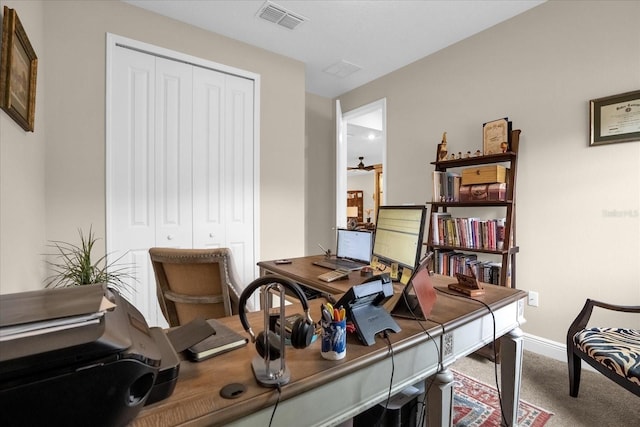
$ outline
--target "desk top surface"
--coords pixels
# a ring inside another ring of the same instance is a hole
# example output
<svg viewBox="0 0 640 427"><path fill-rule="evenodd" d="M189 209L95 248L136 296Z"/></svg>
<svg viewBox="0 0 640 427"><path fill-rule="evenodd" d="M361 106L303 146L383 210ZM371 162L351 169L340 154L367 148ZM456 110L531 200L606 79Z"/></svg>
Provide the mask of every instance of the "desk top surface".
<svg viewBox="0 0 640 427"><path fill-rule="evenodd" d="M311 256L296 258L291 258L291 264L276 264L275 261L263 261L258 263L259 267L272 273L279 274L289 278L295 281L319 290L333 294L341 294L347 292L352 286L360 284L367 278L360 275L360 271L352 271L347 279L342 279L331 282L325 282L319 279L318 276L332 270L314 264L314 262L324 260L324 255Z"/></svg>
<svg viewBox="0 0 640 427"><path fill-rule="evenodd" d="M279 392L258 385L252 373L251 361L257 354L253 344L249 345L198 363L182 361L179 378L172 396L143 409L131 426L168 426L189 423L195 425L222 425L264 408L275 405ZM378 338L373 346L363 346L352 333L348 335L347 356L341 361L331 361L323 359L320 354L320 339L305 349L286 348L286 363L291 373L291 382L282 387L280 401L284 400L336 379L367 365L388 357L388 347L385 340ZM403 330L389 335L395 352L402 351L430 339L426 332L432 337L439 337L443 331L471 321L486 314L487 308L479 302L450 295L446 285L454 280L450 277L432 276L433 284L438 291L438 298L428 321L419 322L414 320L394 318ZM527 295L523 291L486 284L485 295L475 298L496 309L523 298ZM294 259L291 265L276 265L271 262L260 263L261 267L266 268L273 273L284 273L293 280L296 268L310 271L312 278L327 270L313 265L308 257L304 259ZM350 286L363 282L358 272L352 272L349 279L338 284L330 283L332 290L327 288L326 283L320 281L318 288L337 294L345 292ZM238 399L224 399L219 394L221 387L231 383L242 383L248 388ZM256 333L262 329L263 312L248 313L248 319ZM238 331L243 331L237 315L218 320ZM309 302L313 319L319 319L320 304L326 301L323 297ZM286 308L287 314L302 312L300 304L292 304ZM291 269L294 273L288 273L285 268Z"/></svg>

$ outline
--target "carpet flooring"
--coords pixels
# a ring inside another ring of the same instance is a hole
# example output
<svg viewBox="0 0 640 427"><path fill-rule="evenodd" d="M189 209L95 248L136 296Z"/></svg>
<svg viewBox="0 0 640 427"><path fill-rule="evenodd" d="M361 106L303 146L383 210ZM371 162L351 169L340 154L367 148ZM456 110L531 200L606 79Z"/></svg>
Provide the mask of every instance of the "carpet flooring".
<svg viewBox="0 0 640 427"><path fill-rule="evenodd" d="M569 396L568 369L566 363L530 352L525 350L523 359L522 382L520 399L549 411L554 414L544 427L640 427L640 398L619 386L601 374L583 369L579 395L575 398ZM472 355L455 361L452 369L495 387L494 363L478 356Z"/></svg>

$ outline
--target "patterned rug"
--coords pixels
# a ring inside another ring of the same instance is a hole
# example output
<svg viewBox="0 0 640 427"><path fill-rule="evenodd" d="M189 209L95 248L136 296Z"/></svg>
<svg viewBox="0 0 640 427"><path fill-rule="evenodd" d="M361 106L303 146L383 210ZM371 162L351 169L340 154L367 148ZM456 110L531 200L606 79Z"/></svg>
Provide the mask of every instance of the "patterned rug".
<svg viewBox="0 0 640 427"><path fill-rule="evenodd" d="M454 413L453 426L458 427L496 427L501 425L501 418L500 405L496 389L493 387L466 376L454 370ZM518 426L539 427L544 426L553 414L520 399L518 415Z"/></svg>

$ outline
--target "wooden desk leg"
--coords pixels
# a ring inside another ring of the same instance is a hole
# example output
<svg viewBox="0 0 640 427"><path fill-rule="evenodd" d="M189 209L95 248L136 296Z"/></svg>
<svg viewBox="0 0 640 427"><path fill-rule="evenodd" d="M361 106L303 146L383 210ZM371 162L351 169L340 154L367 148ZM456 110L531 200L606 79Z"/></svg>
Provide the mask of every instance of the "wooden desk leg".
<svg viewBox="0 0 640 427"><path fill-rule="evenodd" d="M523 349L523 332L519 327L502 336L501 341L501 352L502 356L501 367L501 387L504 415L508 426L517 426L517 418L520 395ZM503 418L502 424L503 426L505 421Z"/></svg>
<svg viewBox="0 0 640 427"><path fill-rule="evenodd" d="M427 414L426 427L448 427L452 426L453 418L453 383L454 377L452 371L446 368L434 376L426 379L426 389L429 390L427 396Z"/></svg>

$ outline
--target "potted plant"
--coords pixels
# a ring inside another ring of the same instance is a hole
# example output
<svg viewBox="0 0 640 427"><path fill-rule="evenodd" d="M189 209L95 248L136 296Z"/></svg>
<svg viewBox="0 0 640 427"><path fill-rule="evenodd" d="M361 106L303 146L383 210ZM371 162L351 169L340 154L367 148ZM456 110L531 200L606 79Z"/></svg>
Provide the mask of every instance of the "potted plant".
<svg viewBox="0 0 640 427"><path fill-rule="evenodd" d="M98 240L90 227L89 234L85 235L79 228L80 245L59 241L51 241L48 246L55 249L55 254L48 254L55 259L46 261L53 273L46 279L45 287L66 287L100 283L105 283L121 292L130 287L130 281L135 279L129 265L117 265L123 256L107 264L107 255L102 256L93 262L92 256L94 247Z"/></svg>

